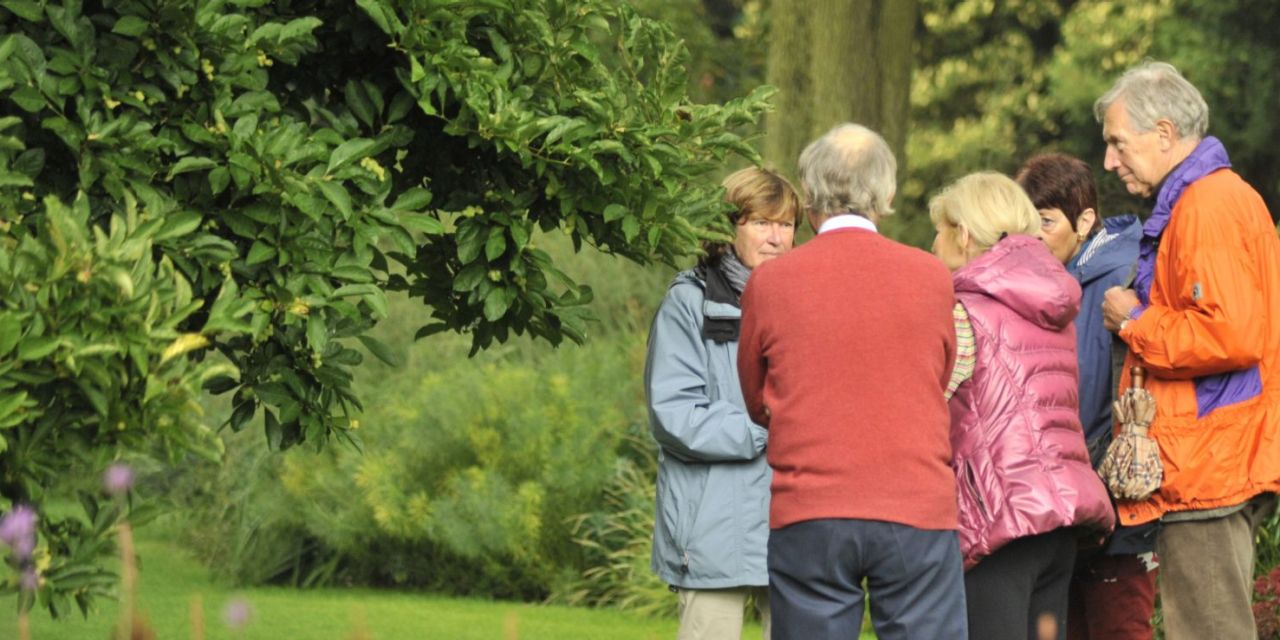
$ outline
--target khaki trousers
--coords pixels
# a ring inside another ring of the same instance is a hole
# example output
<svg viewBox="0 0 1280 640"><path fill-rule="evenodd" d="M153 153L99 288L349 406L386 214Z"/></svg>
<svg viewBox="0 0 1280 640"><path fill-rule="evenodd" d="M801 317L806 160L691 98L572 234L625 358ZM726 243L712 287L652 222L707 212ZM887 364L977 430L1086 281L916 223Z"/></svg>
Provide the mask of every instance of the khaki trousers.
<svg viewBox="0 0 1280 640"><path fill-rule="evenodd" d="M1157 549L1160 560L1159 591L1163 611L1165 638L1169 640L1256 640L1257 632L1251 606L1254 560L1254 533L1275 507L1275 495L1268 495L1253 499L1241 510L1221 518L1163 523L1157 542Z"/></svg>
<svg viewBox="0 0 1280 640"><path fill-rule="evenodd" d="M770 640L771 624L767 587L747 587L732 589L682 589L678 590L680 624L676 640L741 640L746 601L749 594L754 595L757 608L761 616L763 627L763 640Z"/></svg>

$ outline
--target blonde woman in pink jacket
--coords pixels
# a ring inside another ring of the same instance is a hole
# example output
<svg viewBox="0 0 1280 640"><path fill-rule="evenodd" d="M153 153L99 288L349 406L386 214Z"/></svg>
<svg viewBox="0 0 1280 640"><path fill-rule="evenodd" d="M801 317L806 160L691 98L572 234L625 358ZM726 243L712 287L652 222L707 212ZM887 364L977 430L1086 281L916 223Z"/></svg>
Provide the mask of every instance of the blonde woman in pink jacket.
<svg viewBox="0 0 1280 640"><path fill-rule="evenodd" d="M950 388L953 460L959 497L960 542L966 569L966 592L970 637L991 640L1064 637L1068 587L1079 538L1111 530L1115 519L1104 488L1090 465L1079 419L1074 319L1079 309L1081 287L1036 235L1040 216L1022 189L1011 178L995 173L977 173L962 178L933 198L929 211L937 232L932 251L951 269L958 303L956 309L959 360Z"/></svg>

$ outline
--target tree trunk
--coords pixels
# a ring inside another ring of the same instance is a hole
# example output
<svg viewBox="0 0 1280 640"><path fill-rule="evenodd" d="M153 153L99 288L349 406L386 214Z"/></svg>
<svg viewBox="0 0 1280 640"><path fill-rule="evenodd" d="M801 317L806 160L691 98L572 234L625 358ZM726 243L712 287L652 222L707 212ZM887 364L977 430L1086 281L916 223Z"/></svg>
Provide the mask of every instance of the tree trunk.
<svg viewBox="0 0 1280 640"><path fill-rule="evenodd" d="M773 99L775 110L766 116L764 155L767 163L786 174L795 175L795 163L799 153L810 137L813 129L811 123L809 23L806 0L772 0L766 75L767 83L779 89Z"/></svg>
<svg viewBox="0 0 1280 640"><path fill-rule="evenodd" d="M855 122L867 126L882 134L896 153L900 166L905 166L904 152L908 119L913 36L917 17L916 0L772 0L767 82L780 90L774 100L777 109L766 120L765 158L774 166L792 174L801 149L813 139L840 122Z"/></svg>

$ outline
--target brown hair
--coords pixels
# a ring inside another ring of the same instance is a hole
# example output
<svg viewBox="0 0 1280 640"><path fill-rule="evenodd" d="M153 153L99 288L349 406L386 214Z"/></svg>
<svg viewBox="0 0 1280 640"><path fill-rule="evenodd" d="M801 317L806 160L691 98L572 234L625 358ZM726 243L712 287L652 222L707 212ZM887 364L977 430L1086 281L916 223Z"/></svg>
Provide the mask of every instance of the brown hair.
<svg viewBox="0 0 1280 640"><path fill-rule="evenodd" d="M802 211L799 196L790 182L773 170L759 167L749 167L735 172L727 177L721 184L725 191L725 200L735 208L728 213L730 221L736 226L753 219L764 219L774 221L792 221L798 227ZM728 251L731 243L717 242L704 243L703 248L706 254L698 264L713 264Z"/></svg>
<svg viewBox="0 0 1280 640"><path fill-rule="evenodd" d="M1037 209L1060 209L1074 229L1080 214L1085 210L1092 208L1097 216L1097 191L1092 171L1088 164L1076 157L1061 153L1043 153L1028 159L1018 171L1015 178L1026 192ZM1088 235L1095 235L1103 226L1099 223L1093 225Z"/></svg>

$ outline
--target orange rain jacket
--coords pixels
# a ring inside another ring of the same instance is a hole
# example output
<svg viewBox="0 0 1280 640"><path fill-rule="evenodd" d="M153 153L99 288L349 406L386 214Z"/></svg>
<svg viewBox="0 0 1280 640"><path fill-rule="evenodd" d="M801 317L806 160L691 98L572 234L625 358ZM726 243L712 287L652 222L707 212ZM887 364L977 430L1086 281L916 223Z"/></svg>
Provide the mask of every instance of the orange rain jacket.
<svg viewBox="0 0 1280 640"><path fill-rule="evenodd" d="M1280 243L1266 207L1259 194L1230 169L1224 148L1210 136L1164 181L1154 213L1145 226L1137 287L1144 304L1119 335L1131 347L1119 385L1128 388L1130 367L1139 363L1149 370L1147 386L1157 400L1157 413L1149 434L1159 443L1165 478L1159 490L1145 501L1119 503L1120 523L1129 526L1158 519L1166 512L1217 508L1240 504L1260 493L1280 490L1280 251ZM1148 259L1145 282L1141 259Z"/></svg>

